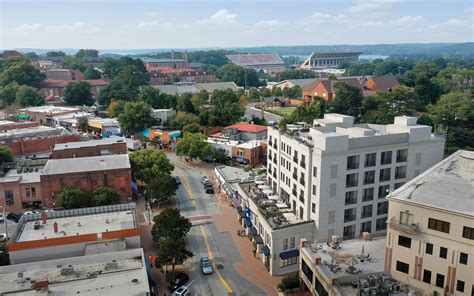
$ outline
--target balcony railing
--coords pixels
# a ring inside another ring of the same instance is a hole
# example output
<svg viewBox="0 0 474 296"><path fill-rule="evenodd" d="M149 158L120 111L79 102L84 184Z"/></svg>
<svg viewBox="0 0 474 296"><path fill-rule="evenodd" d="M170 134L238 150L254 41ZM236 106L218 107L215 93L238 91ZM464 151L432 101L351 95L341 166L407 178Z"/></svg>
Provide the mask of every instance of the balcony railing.
<svg viewBox="0 0 474 296"><path fill-rule="evenodd" d="M417 234L419 230L419 225L418 223L406 224L402 223L397 219L394 217L392 217L389 222L390 227L394 229L398 230L412 234Z"/></svg>

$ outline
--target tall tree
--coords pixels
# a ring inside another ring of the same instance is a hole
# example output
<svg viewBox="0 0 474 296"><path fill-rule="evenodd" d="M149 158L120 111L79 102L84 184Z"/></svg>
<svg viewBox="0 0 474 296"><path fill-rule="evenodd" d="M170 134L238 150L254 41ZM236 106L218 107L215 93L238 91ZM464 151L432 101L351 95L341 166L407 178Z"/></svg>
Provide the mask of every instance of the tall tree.
<svg viewBox="0 0 474 296"><path fill-rule="evenodd" d="M212 149L207 141L206 142L207 137L203 134L195 133L197 134L186 133L183 138L178 142L176 152L177 155L186 157L192 163L194 159L202 159L212 156Z"/></svg>
<svg viewBox="0 0 474 296"><path fill-rule="evenodd" d="M79 70L82 72L84 72L86 68L86 67L79 58L72 56L68 56L63 59L62 64L65 69L78 70Z"/></svg>
<svg viewBox="0 0 474 296"><path fill-rule="evenodd" d="M23 107L37 106L41 106L45 104L44 98L41 94L36 88L26 85L21 85L18 89L16 93L15 98L17 104Z"/></svg>
<svg viewBox="0 0 474 296"><path fill-rule="evenodd" d="M168 93L163 93L151 86L146 85L141 87L139 93L138 98L142 101L148 103L152 108L159 109L163 109L172 108L176 107L177 103L177 99L175 95L167 94Z"/></svg>
<svg viewBox="0 0 474 296"><path fill-rule="evenodd" d="M154 224L151 232L154 242L158 243L165 238L180 239L184 238L190 230L192 225L188 218L182 216L178 209L167 208L158 215L154 217Z"/></svg>
<svg viewBox="0 0 474 296"><path fill-rule="evenodd" d="M87 198L85 192L81 189L77 187L66 187L60 190L56 195L55 203L57 207L63 207L66 209L73 209L87 206Z"/></svg>
<svg viewBox="0 0 474 296"><path fill-rule="evenodd" d="M120 199L120 196L116 191L109 187L101 187L94 189L92 197L92 202L94 206L99 206L112 205L118 203Z"/></svg>
<svg viewBox="0 0 474 296"><path fill-rule="evenodd" d="M209 116L208 120L210 125L217 126L226 126L234 123L240 120L240 119L244 114L244 108L245 107L241 106L239 98L232 90L228 89L223 91L215 91L212 96L211 101L211 107L209 110Z"/></svg>
<svg viewBox="0 0 474 296"><path fill-rule="evenodd" d="M428 107L429 113L433 116L435 123L450 127L463 127L474 128L474 100L472 96L460 92L444 94L437 103Z"/></svg>
<svg viewBox="0 0 474 296"><path fill-rule="evenodd" d="M133 173L136 178L146 183L150 183L155 177L162 174L169 175L174 169L174 165L172 165L164 152L160 150L152 149L148 149L146 150L141 150L134 152L130 155L130 160L132 168Z"/></svg>
<svg viewBox="0 0 474 296"><path fill-rule="evenodd" d="M183 238L175 239L167 237L161 241L158 245L156 252L156 262L159 268L165 267L165 271L170 264L172 267L172 271L174 271L176 265L180 265L184 263L187 259L193 257L194 255L191 251L187 249L186 241Z"/></svg>
<svg viewBox="0 0 474 296"><path fill-rule="evenodd" d="M15 82L20 85L27 85L31 86L36 87L46 78L45 74L41 72L30 64L30 63L26 58L22 57L12 57L3 62L3 69L0 74L0 83L3 87L10 83Z"/></svg>
<svg viewBox="0 0 474 296"><path fill-rule="evenodd" d="M93 67L89 65L84 72L85 79L89 79L87 80L94 79L100 79L101 77L101 73Z"/></svg>
<svg viewBox="0 0 474 296"><path fill-rule="evenodd" d="M260 101L260 94L257 88L255 87L251 87L248 94L248 98L250 102L256 102Z"/></svg>
<svg viewBox="0 0 474 296"><path fill-rule="evenodd" d="M222 81L232 81L239 86L246 87L253 87L251 86L259 87L260 83L256 70L245 68L235 64L227 64L222 67L216 72L216 76Z"/></svg>
<svg viewBox="0 0 474 296"><path fill-rule="evenodd" d="M178 188L178 184L176 182L175 178L168 174L159 174L151 180L151 182L147 184L146 189L146 196L148 200L155 198L160 202L168 201L176 192Z"/></svg>
<svg viewBox="0 0 474 296"><path fill-rule="evenodd" d="M5 162L12 162L13 160L13 155L12 151L10 147L6 145L0 145L0 164L2 164Z"/></svg>
<svg viewBox="0 0 474 296"><path fill-rule="evenodd" d="M125 84L121 81L117 80L112 80L100 93L98 97L98 102L102 105L108 106L111 100L114 99L116 100L131 101L134 97L126 88Z"/></svg>
<svg viewBox="0 0 474 296"><path fill-rule="evenodd" d="M334 86L336 95L334 100L330 104L331 112L344 114L358 118L361 114L361 110L363 99L362 92L357 87L347 84L343 82L336 82Z"/></svg>
<svg viewBox="0 0 474 296"><path fill-rule="evenodd" d="M179 96L177 102L177 110L179 111L191 113L195 113L195 110L191 100L192 96L192 94L190 93L184 93L180 95Z"/></svg>
<svg viewBox="0 0 474 296"><path fill-rule="evenodd" d="M200 118L195 115L190 113L184 112L178 112L176 116L171 120L171 126L175 129L181 130L185 126L191 124L198 124L200 120L198 119Z"/></svg>
<svg viewBox="0 0 474 296"><path fill-rule="evenodd" d="M125 107L125 106L127 102L122 100L112 100L108 107L107 108L107 114L110 118L114 118L116 117L124 111Z"/></svg>
<svg viewBox="0 0 474 296"><path fill-rule="evenodd" d="M66 55L66 53L62 51L50 51L46 53L46 56L49 57L65 57Z"/></svg>
<svg viewBox="0 0 474 296"><path fill-rule="evenodd" d="M322 118L326 112L326 102L324 99L317 97L308 105L301 105L296 108L286 119L285 117L287 123L304 122L308 123L312 123L314 119Z"/></svg>
<svg viewBox="0 0 474 296"><path fill-rule="evenodd" d="M98 57L99 53L99 51L95 49L81 49L74 55L78 58L82 59L86 57L94 57L92 58Z"/></svg>
<svg viewBox="0 0 474 296"><path fill-rule="evenodd" d="M145 128L150 127L156 123L156 120L153 116L151 107L147 104L143 102L139 101L140 102L130 102L125 105L124 110L117 118L120 124L122 131L131 134L138 132Z"/></svg>
<svg viewBox="0 0 474 296"><path fill-rule="evenodd" d="M94 102L91 91L91 87L89 83L84 81L80 81L78 82L71 82L65 87L63 95L64 99L68 105L79 106L85 105L90 107Z"/></svg>
<svg viewBox="0 0 474 296"><path fill-rule="evenodd" d="M4 107L8 106L14 103L16 98L16 94L18 90L19 86L16 82L12 82L3 87L0 86L0 95L1 105Z"/></svg>
<svg viewBox="0 0 474 296"><path fill-rule="evenodd" d="M204 107L204 106L209 104L209 93L205 90L201 90L201 91L192 95L191 100L194 110L199 110Z"/></svg>

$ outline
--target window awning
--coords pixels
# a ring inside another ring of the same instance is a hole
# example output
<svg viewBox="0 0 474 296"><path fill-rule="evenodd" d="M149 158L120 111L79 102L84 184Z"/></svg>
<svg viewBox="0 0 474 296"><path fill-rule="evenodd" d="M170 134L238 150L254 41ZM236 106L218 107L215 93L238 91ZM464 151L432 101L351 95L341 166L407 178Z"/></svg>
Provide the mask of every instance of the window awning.
<svg viewBox="0 0 474 296"><path fill-rule="evenodd" d="M251 227L252 226L252 222L247 220L245 220L245 226L247 227Z"/></svg>
<svg viewBox="0 0 474 296"><path fill-rule="evenodd" d="M257 229L254 227L252 227L250 231L252 235L257 235Z"/></svg>
<svg viewBox="0 0 474 296"><path fill-rule="evenodd" d="M254 237L253 237L256 243L259 244L263 244L263 240L261 236L259 235L254 235Z"/></svg>
<svg viewBox="0 0 474 296"><path fill-rule="evenodd" d="M268 246L266 245L265 244L262 248L262 251L265 256L271 255L270 254L270 250Z"/></svg>
<svg viewBox="0 0 474 296"><path fill-rule="evenodd" d="M299 251L298 249L294 249L296 250L292 250L283 252L280 253L280 259L287 259L292 257L296 257L299 256Z"/></svg>

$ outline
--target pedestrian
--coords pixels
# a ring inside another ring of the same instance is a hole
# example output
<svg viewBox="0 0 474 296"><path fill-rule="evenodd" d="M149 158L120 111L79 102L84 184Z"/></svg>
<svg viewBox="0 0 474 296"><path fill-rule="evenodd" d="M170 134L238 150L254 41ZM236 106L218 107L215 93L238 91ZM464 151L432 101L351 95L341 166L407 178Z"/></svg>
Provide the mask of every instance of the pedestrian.
<svg viewBox="0 0 474 296"><path fill-rule="evenodd" d="M151 268L153 268L153 256L151 255L149 255L149 260Z"/></svg>

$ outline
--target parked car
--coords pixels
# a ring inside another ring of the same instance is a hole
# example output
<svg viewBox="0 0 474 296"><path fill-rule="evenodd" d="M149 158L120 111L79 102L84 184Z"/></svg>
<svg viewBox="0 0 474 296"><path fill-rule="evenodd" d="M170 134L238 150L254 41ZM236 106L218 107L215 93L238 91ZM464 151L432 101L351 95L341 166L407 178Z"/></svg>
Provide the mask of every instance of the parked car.
<svg viewBox="0 0 474 296"><path fill-rule="evenodd" d="M3 223L5 219L5 218L1 213L0 215L0 223Z"/></svg>
<svg viewBox="0 0 474 296"><path fill-rule="evenodd" d="M206 194L214 194L214 190L212 186L207 186L209 187L205 187L205 190Z"/></svg>
<svg viewBox="0 0 474 296"><path fill-rule="evenodd" d="M205 175L203 178L202 176L201 183L203 184L210 183L210 181Z"/></svg>
<svg viewBox="0 0 474 296"><path fill-rule="evenodd" d="M191 296L191 293L188 287L182 287L178 288L176 291L175 290L171 296Z"/></svg>
<svg viewBox="0 0 474 296"><path fill-rule="evenodd" d="M213 270L212 265L208 257L202 257L200 260L200 264L201 270L204 275L208 275L213 273Z"/></svg>
<svg viewBox="0 0 474 296"><path fill-rule="evenodd" d="M6 233L0 233L0 242L6 242L8 239L6 235Z"/></svg>
<svg viewBox="0 0 474 296"><path fill-rule="evenodd" d="M26 215L30 215L39 213L39 211L35 210L29 210L31 211L27 211L23 214Z"/></svg>
<svg viewBox="0 0 474 296"><path fill-rule="evenodd" d="M9 213L6 218L9 220L13 220L14 222L18 223L20 219L23 214L21 213Z"/></svg>
<svg viewBox="0 0 474 296"><path fill-rule="evenodd" d="M177 184L180 185L181 185L181 180L179 176L176 176L174 177Z"/></svg>
<svg viewBox="0 0 474 296"><path fill-rule="evenodd" d="M187 274L183 273L179 273L169 284L168 286L171 291L175 291L176 290L185 284L189 281L189 277ZM186 294L181 294L184 295Z"/></svg>

